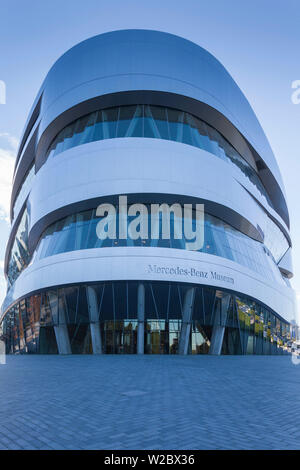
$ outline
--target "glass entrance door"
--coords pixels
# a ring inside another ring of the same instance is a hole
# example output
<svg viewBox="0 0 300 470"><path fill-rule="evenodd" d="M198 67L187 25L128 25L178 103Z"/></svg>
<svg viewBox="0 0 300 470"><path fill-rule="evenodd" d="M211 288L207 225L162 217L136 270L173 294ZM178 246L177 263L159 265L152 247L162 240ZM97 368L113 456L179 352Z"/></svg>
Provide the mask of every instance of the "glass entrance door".
<svg viewBox="0 0 300 470"><path fill-rule="evenodd" d="M103 329L103 349L104 353L109 354L137 354L137 321L133 320L121 320L119 321L108 321L104 322Z"/></svg>
<svg viewBox="0 0 300 470"><path fill-rule="evenodd" d="M145 324L145 354L165 354L168 347L166 324L167 322L164 320L153 320L149 319Z"/></svg>
<svg viewBox="0 0 300 470"><path fill-rule="evenodd" d="M181 325L181 320L156 320L148 319L145 325L145 354L178 354L178 348Z"/></svg>

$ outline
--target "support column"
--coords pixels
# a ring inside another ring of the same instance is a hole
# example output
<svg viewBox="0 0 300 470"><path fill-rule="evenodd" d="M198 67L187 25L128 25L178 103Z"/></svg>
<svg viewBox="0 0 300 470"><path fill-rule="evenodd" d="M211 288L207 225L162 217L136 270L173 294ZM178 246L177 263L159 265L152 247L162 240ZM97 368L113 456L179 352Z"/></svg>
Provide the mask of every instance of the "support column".
<svg viewBox="0 0 300 470"><path fill-rule="evenodd" d="M140 283L138 286L137 299L137 313L138 321L137 342L137 353L140 354L144 354L144 334L145 312L145 288L144 284Z"/></svg>
<svg viewBox="0 0 300 470"><path fill-rule="evenodd" d="M183 310L182 317L182 324L180 336L179 341L178 354L187 355L189 343L191 327L191 322L194 302L195 294L195 287L188 289L185 295L184 300Z"/></svg>
<svg viewBox="0 0 300 470"><path fill-rule="evenodd" d="M52 317L54 324L54 328L58 350L59 354L72 354L67 325L66 321L65 308L64 302L61 300L59 300L57 293L53 292L48 293Z"/></svg>
<svg viewBox="0 0 300 470"><path fill-rule="evenodd" d="M221 301L220 310L215 313L214 324L212 334L211 342L209 352L209 354L214 355L220 355L221 353L227 317L230 300L231 296L229 295L231 294L223 293Z"/></svg>
<svg viewBox="0 0 300 470"><path fill-rule="evenodd" d="M97 295L95 289L91 286L87 286L86 289L88 308L89 313L90 325L91 338L92 342L93 354L102 354L103 350L102 349L102 343L99 318L98 307Z"/></svg>
<svg viewBox="0 0 300 470"><path fill-rule="evenodd" d="M6 364L6 346L4 341L2 340L0 340L0 364Z"/></svg>

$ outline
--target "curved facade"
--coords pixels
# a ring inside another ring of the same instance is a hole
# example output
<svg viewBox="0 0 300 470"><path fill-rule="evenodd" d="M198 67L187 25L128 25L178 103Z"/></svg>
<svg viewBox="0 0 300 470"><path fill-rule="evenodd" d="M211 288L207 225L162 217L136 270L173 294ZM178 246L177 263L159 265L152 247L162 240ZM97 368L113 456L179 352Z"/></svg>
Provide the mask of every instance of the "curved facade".
<svg viewBox="0 0 300 470"><path fill-rule="evenodd" d="M11 203L12 228L6 251L5 267L8 289L1 312L1 333L8 353L69 353L266 354L286 353L295 333L292 325L296 317L294 297L289 281L292 276L289 218L281 175L269 144L249 103L223 66L204 49L177 36L150 30L124 30L100 35L82 42L64 54L50 70L37 96L25 126L16 162ZM191 242L191 233L201 235L201 243ZM163 231L166 219L170 226L166 237ZM161 207L168 207L167 220L162 213ZM154 218L151 212L153 208L159 209Z"/></svg>

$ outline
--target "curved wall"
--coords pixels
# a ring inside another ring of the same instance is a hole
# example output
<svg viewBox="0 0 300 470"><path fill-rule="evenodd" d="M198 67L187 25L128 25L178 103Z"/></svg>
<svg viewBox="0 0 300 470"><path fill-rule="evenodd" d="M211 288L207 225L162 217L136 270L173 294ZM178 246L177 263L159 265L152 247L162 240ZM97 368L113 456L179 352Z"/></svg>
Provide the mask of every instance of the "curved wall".
<svg viewBox="0 0 300 470"><path fill-rule="evenodd" d="M209 53L194 43L173 35L153 31L135 30L124 30L100 35L82 42L64 54L54 65L48 74L43 86L43 96L41 110L42 119L39 130L40 137L49 124L60 114L78 103L100 95L132 90L156 90L190 97L207 104L221 113L241 132L263 158L282 187L281 178L278 167L266 138L248 102L236 84L221 64Z"/></svg>
<svg viewBox="0 0 300 470"><path fill-rule="evenodd" d="M48 127L67 110L95 98L108 96L108 103L112 100L112 93L135 91L154 91L167 93L195 100L200 108L205 103L214 114L214 121L225 121L231 135L233 146L240 139L233 130L238 130L249 143L255 160L259 161L261 175L270 191L274 192L273 197L278 207L278 211L288 224L289 220L284 195L284 190L279 170L271 149L258 121L248 102L236 84L221 64L210 54L196 44L173 35L154 31L134 30L124 30L100 35L82 42L64 54L53 66L47 76L40 90L41 99L33 109L32 116L35 118L40 108L38 135L36 141L38 160L44 151L43 141L47 139ZM244 144L245 152L250 153L249 148ZM28 128L33 124L29 119Z"/></svg>
<svg viewBox="0 0 300 470"><path fill-rule="evenodd" d="M34 256L11 287L2 307L3 313L17 300L47 287L98 281L137 280L168 281L202 284L244 294L261 302L287 321L295 318L294 294L285 278L291 277L289 222L281 176L274 156L258 121L247 100L223 66L204 49L182 38L161 32L137 30L125 30L100 35L78 44L60 58L50 70L37 97L25 128L16 165L12 202L13 225L6 253L6 268L24 208L28 210L28 244L31 258L42 234L49 225L70 214L94 207L100 200L122 194L151 201L158 194L177 202L186 201L203 202L208 212L266 247L265 261L276 275L277 282L272 283L259 274L233 261L213 255L169 248L120 247L74 251L36 260ZM241 171L208 151L180 142L142 137L121 137L85 143L46 158L49 146L58 133L69 123L94 110L130 104L152 104L176 108L194 115L215 127L242 156L260 177L272 200L272 207ZM21 193L22 180L34 160L36 173L28 188ZM23 200L13 207L19 192Z"/></svg>

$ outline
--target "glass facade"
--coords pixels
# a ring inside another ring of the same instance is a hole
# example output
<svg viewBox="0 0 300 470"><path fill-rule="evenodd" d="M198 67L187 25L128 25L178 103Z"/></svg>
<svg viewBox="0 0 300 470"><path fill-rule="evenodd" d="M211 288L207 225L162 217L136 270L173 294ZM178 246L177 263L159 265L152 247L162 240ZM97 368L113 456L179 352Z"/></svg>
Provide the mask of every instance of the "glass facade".
<svg viewBox="0 0 300 470"><path fill-rule="evenodd" d="M30 256L28 246L28 213L26 209L25 209L16 232L15 239L9 257L7 274L8 278L8 284L11 285L19 275L22 270L29 264L30 260Z"/></svg>
<svg viewBox="0 0 300 470"><path fill-rule="evenodd" d="M215 129L203 121L190 114L176 109L149 105L132 105L105 109L97 111L76 120L61 131L53 141L48 151L48 156L54 156L70 148L90 142L106 139L125 137L144 137L170 140L185 143L206 150L237 168L241 171L251 185L255 187L265 199L269 205L273 207L269 197L257 173L222 135Z"/></svg>
<svg viewBox="0 0 300 470"><path fill-rule="evenodd" d="M289 243L287 239L279 227L264 213L262 218L260 218L261 228L263 232L264 236L264 242L265 246L269 249L273 256L277 264L289 248ZM262 211L261 207L257 204L257 210Z"/></svg>
<svg viewBox="0 0 300 470"><path fill-rule="evenodd" d="M13 208L13 219L15 218L22 206L28 193L32 186L33 181L35 174L35 170L34 163L30 168L25 177L21 185L16 198L15 201Z"/></svg>
<svg viewBox="0 0 300 470"><path fill-rule="evenodd" d="M266 223L266 231L268 235L265 239L263 244L250 238L214 216L205 213L204 230L204 245L198 251L211 254L232 260L264 276L268 280L282 283L283 279L276 264L287 250L289 246L286 239L278 227L269 219ZM174 232L174 215L171 211L171 235L169 239L163 239L161 235L162 219L158 221L160 229L159 239L151 239L150 205L146 203L149 215L146 223L148 227L148 239L109 239L102 240L97 237L96 227L101 218L96 215L96 208L74 214L58 221L48 227L42 235L33 256L37 260L60 253L85 249L119 246L145 246L184 249L188 249L186 245L191 241L184 238L178 240ZM7 274L8 280L8 288L12 285L22 271L32 261L28 248L28 214L26 208L20 221L9 257ZM116 205L117 214L116 219L117 234L119 223L118 206ZM195 230L195 214L193 210L193 230ZM128 225L135 218L128 215ZM183 228L183 219L178 219Z"/></svg>
<svg viewBox="0 0 300 470"><path fill-rule="evenodd" d="M159 77L146 72L161 65L158 47L148 63L141 44L154 45L156 32L145 32L135 52L135 32L129 32L130 63L122 77L122 63L111 67L108 53L104 63L97 51L98 39L92 41L92 50L75 49L50 71L40 90L27 121L19 150L15 169L21 177L15 179L11 209L13 222L5 258L5 272L8 290L0 311L0 340L5 342L7 354L214 354L237 355L288 354L297 336L297 326L293 324L294 306L289 279L292 275L288 214L278 167L261 128L245 98L228 76L209 55L206 68L205 51L199 50L201 67L192 67L194 48L176 38L174 44L189 54L187 80L176 69L178 61L172 59L160 92ZM104 82L99 88L105 95L95 97L96 78L103 76L103 63L110 81L109 90ZM153 152L168 153L163 165L153 163ZM116 204L120 191L125 199L126 188L131 207ZM144 146L148 152L151 169L146 175ZM86 68L77 74L83 51ZM225 113L212 108L219 98ZM134 162L128 156L132 148L138 151ZM121 175L116 175L116 162L122 161ZM243 137L243 129L252 129L249 139ZM200 94L192 92L193 85L202 87ZM223 88L218 95L215 85L220 81ZM98 211L103 202L111 209ZM115 39L109 34L108 38L115 49ZM203 113L196 109L199 97L205 101L198 103ZM63 76L65 58L68 73ZM153 206L160 207L153 218ZM201 209L191 209L198 203ZM111 224L115 235L109 233ZM205 172L210 174L205 183Z"/></svg>
<svg viewBox="0 0 300 470"><path fill-rule="evenodd" d="M58 221L46 229L41 238L34 255L34 260L42 259L56 254L77 250L96 248L127 246L146 246L169 248L185 249L188 242L184 236L184 229L182 239L176 239L174 232L174 215L171 211L171 230L169 239L162 239L161 234L161 214L158 222L160 227L160 239L151 239L150 227L151 223L149 206L147 223L149 232L148 239L139 238L135 240L128 238L124 240L119 238L113 239L107 238L103 240L99 239L96 232L96 228L101 218L96 216L96 208L72 215ZM204 220L204 244L198 251L226 258L236 262L264 276L269 281L283 283L279 269L270 253L263 244L252 239L215 217L205 213ZM119 216L119 211L116 212L116 233L118 236ZM134 217L128 216L128 226ZM183 226L183 219L180 219L180 225Z"/></svg>
<svg viewBox="0 0 300 470"><path fill-rule="evenodd" d="M77 285L48 290L23 299L8 310L2 321L1 327L2 335L1 339L5 341L7 353L26 353L55 354L59 352L56 339L57 329L64 323L73 354L93 354L91 330L92 325L99 325L103 354L137 354L138 324L142 324L138 312L137 301L139 282L129 281L99 283L91 285ZM178 354L180 338L183 322L189 326L187 354L209 354L214 326L224 325L224 336L221 354L283 354L289 352L291 340L295 339L296 327L285 322L264 306L244 296L227 293L210 287L192 286L195 290L192 314L187 323L183 318L183 309L185 294L192 287L186 284L162 282L143 282L145 296L144 313L142 334L145 354ZM92 315L89 309L88 291L91 287L95 295L96 312ZM222 320L219 314L223 295L231 295Z"/></svg>

